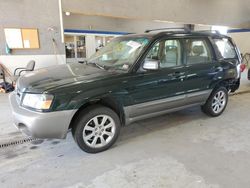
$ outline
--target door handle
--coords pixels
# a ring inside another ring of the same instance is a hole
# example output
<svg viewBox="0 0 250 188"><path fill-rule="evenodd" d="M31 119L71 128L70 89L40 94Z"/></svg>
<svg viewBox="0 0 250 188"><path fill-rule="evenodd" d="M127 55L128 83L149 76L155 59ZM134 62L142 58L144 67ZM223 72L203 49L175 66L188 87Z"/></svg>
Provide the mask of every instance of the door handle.
<svg viewBox="0 0 250 188"><path fill-rule="evenodd" d="M175 72L170 74L168 74L168 76L177 77L177 78L185 75L185 73L183 72L177 72L179 71Z"/></svg>
<svg viewBox="0 0 250 188"><path fill-rule="evenodd" d="M166 79L162 79L158 81L158 84L164 84L168 82L170 80Z"/></svg>

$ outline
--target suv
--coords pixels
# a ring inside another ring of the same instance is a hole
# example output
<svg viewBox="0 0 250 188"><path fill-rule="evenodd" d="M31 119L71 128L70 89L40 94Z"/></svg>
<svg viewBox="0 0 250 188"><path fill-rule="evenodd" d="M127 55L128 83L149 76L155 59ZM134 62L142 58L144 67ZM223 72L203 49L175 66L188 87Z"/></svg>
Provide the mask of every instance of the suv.
<svg viewBox="0 0 250 188"><path fill-rule="evenodd" d="M18 79L15 92L9 95L16 127L27 135L37 138L65 138L70 128L76 142L81 149L90 153L102 152L112 146L117 139L121 126L140 120L176 111L193 106L200 105L203 112L213 117L221 115L227 106L228 98L228 92L233 92L239 88L241 56L238 50L230 37L218 33L191 31L164 31L166 32L136 34L117 37L82 64L78 63L65 64L47 68L40 69L22 76Z"/></svg>

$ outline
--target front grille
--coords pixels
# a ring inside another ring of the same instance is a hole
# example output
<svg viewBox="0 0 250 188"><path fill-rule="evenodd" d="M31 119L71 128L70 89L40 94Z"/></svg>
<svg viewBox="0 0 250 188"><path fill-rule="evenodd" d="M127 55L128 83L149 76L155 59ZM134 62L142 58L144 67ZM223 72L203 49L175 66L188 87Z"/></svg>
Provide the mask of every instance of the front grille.
<svg viewBox="0 0 250 188"><path fill-rule="evenodd" d="M20 104L22 97L22 92L20 92L20 91L17 87L16 92L16 99L18 103L19 104Z"/></svg>
<svg viewBox="0 0 250 188"><path fill-rule="evenodd" d="M21 93L19 92L17 92L17 97L20 98L21 97Z"/></svg>

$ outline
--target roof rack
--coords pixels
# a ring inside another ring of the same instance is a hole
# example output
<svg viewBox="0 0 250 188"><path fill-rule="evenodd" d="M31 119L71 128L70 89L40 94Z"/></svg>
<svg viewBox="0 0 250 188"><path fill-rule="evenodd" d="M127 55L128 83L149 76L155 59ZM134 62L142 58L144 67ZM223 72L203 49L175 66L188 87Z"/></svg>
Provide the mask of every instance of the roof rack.
<svg viewBox="0 0 250 188"><path fill-rule="evenodd" d="M186 32L190 32L191 31L187 28L183 27L178 28L180 27L175 27L177 28L162 28L147 30L145 30L145 33L148 33L154 31L165 31L163 30L169 31L178 30L182 30Z"/></svg>
<svg viewBox="0 0 250 188"><path fill-rule="evenodd" d="M217 30L194 30L194 32L198 32L207 33L211 33L220 34L218 35L222 34Z"/></svg>

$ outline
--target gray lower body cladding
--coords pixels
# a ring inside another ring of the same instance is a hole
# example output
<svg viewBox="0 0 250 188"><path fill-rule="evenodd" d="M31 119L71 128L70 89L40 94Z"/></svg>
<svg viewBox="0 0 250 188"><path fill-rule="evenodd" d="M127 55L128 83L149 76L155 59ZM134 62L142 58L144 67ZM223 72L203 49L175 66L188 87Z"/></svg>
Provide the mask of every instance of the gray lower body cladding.
<svg viewBox="0 0 250 188"><path fill-rule="evenodd" d="M29 136L36 138L61 138L59 139L65 138L68 130L69 125L74 114L75 114L76 110L69 110L54 112L47 112L45 113L32 111L24 108L19 105L16 99L16 96L14 92L10 94L9 98L11 105L14 123L14 124L20 131Z"/></svg>
<svg viewBox="0 0 250 188"><path fill-rule="evenodd" d="M135 121L136 121L157 116L167 113L173 112L176 111L193 106L200 105L204 104L210 95L212 91L213 90L207 90L205 91L195 92L177 96L166 98L148 102L138 104L130 106L125 107L124 109L126 120L126 124L129 124Z"/></svg>

